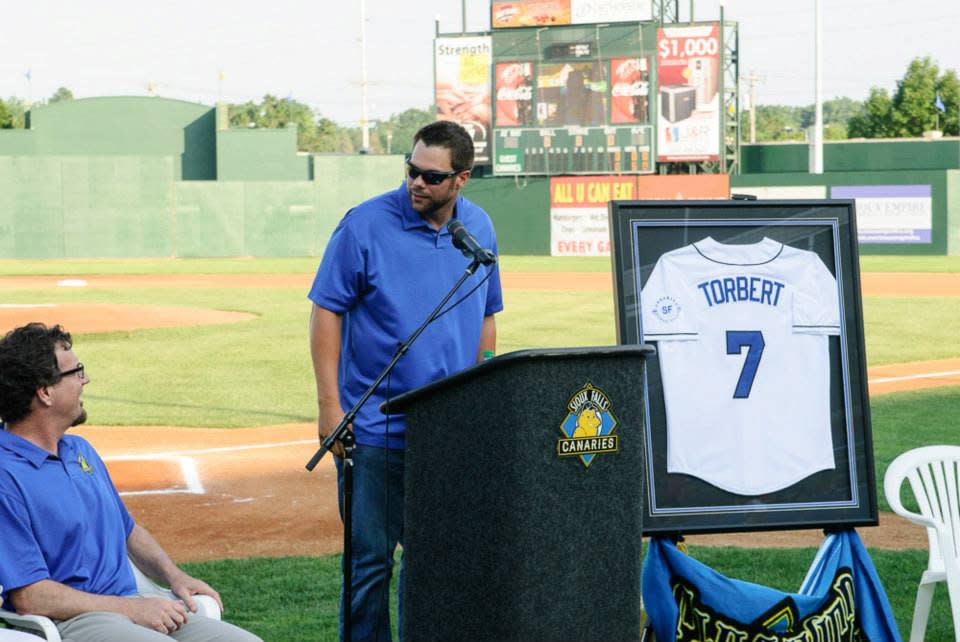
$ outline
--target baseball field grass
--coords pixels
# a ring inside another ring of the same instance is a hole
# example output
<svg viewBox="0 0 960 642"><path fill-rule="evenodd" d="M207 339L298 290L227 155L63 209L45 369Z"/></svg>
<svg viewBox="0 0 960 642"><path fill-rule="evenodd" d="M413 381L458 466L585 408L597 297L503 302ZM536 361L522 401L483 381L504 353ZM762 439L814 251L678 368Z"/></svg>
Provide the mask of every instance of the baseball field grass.
<svg viewBox="0 0 960 642"><path fill-rule="evenodd" d="M223 325L82 334L76 337L76 348L94 383L84 394L92 422L103 425L170 425L229 428L314 420L314 402L306 336L309 307L305 287L160 288L0 288L0 304L101 303L180 306L250 312L256 319ZM340 559L333 557L227 560L188 565L191 570L221 589L228 606L227 618L256 632L269 641L335 640ZM498 317L499 353L534 347L602 345L616 343L610 291L506 291L504 312ZM864 302L866 344L869 365L960 357L960 298L867 297ZM880 509L888 510L880 486L885 468L899 452L930 443L957 443L956 417L960 415L960 387L888 394L871 401ZM193 260L0 261L0 276L51 275L80 278L91 275L302 274L307 285L317 259L199 259ZM691 554L725 574L787 590L796 590L813 558L813 549L744 550L733 548L694 548ZM870 551L890 597L901 633L909 631L917 580L925 565L926 551L875 551ZM504 272L610 272L608 259L560 259L545 257L502 257ZM960 258L864 257L862 271L960 273ZM950 640L952 632L945 590L941 587L935 600L927 640Z"/></svg>

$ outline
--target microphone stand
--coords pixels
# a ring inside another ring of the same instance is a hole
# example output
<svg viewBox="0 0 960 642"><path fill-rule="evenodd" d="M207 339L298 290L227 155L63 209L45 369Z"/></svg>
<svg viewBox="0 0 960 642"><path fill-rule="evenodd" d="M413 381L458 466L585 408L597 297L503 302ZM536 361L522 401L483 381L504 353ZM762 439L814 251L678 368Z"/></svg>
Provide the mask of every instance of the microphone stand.
<svg viewBox="0 0 960 642"><path fill-rule="evenodd" d="M344 526L343 561L342 565L344 586L343 593L344 613L343 636L344 642L351 642L352 583L352 542L353 452L355 445L355 438L353 432L347 428L366 402L429 324L437 318L447 303L468 278L474 274L481 263L481 259L475 255L464 273L435 309L407 340L402 343L387 366L335 428L323 441L317 451L305 466L308 471L312 471L334 443L340 442L343 448L342 471L343 517Z"/></svg>

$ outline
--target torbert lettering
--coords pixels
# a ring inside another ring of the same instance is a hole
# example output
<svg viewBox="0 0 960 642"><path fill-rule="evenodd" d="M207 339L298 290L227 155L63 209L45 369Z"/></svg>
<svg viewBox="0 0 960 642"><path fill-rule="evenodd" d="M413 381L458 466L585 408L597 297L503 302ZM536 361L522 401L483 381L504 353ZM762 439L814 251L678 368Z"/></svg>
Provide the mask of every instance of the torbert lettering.
<svg viewBox="0 0 960 642"><path fill-rule="evenodd" d="M781 282L761 277L742 275L714 279L700 283L696 286L703 294L709 307L722 304L741 302L753 302L771 306L778 306L783 289L787 286Z"/></svg>

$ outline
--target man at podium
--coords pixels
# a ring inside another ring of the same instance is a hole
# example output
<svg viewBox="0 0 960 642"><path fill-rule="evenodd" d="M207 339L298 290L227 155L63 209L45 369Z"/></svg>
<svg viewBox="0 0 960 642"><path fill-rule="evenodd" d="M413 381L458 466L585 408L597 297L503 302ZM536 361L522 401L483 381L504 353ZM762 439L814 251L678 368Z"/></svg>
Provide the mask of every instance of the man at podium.
<svg viewBox="0 0 960 642"><path fill-rule="evenodd" d="M471 175L475 148L469 134L458 124L439 120L424 127L415 134L403 184L397 189L365 201L348 212L331 236L311 289L310 347L317 389L319 438L322 442L374 382L405 339L415 331L463 274L470 262L454 245L446 225L458 219L482 247L497 252L496 237L488 214L459 194ZM381 415L379 405L386 399L463 370L495 350L496 332L494 314L503 309L498 268L493 264L472 274L441 316L427 328L357 414L352 426L355 437L353 491L351 632L353 640L391 640L388 593L395 547L403 540L404 415ZM333 449L338 472L338 486L342 513L342 447L337 443ZM345 607L341 598L341 634Z"/></svg>

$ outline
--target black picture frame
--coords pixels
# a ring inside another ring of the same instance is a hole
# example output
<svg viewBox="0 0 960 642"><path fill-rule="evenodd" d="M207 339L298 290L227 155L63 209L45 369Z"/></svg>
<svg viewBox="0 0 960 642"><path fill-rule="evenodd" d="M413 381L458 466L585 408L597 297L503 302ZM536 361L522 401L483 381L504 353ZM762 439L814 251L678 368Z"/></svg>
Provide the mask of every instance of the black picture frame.
<svg viewBox="0 0 960 642"><path fill-rule="evenodd" d="M707 201L611 201L609 208L618 344L644 344L641 309L642 288L661 255L710 237L725 245L755 243L765 238L817 254L837 280L840 309L840 334L829 338L831 432L835 466L810 475L793 484L762 495L735 494L689 474L667 472L667 424L659 356L650 357L644 387L646 402L645 453L646 457L644 535L822 528L827 530L879 524L869 406L854 200Z"/></svg>

